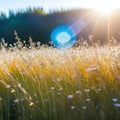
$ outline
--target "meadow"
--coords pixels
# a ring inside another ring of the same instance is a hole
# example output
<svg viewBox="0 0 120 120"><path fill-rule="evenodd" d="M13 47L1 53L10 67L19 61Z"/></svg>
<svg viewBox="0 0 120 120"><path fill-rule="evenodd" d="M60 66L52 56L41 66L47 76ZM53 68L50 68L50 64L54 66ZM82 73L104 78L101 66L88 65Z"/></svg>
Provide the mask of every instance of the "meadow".
<svg viewBox="0 0 120 120"><path fill-rule="evenodd" d="M8 49L1 45L0 56L0 120L120 120L120 47L119 45L89 46L85 45L77 47L70 48L66 50L60 50L56 48L48 46L40 46L36 48L31 46L30 48L24 47L21 49L15 46Z"/></svg>

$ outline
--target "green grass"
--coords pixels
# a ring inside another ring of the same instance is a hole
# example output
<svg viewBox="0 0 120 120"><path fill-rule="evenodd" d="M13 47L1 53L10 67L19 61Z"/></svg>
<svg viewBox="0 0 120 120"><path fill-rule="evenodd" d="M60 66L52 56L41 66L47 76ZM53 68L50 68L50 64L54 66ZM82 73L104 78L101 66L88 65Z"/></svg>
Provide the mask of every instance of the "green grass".
<svg viewBox="0 0 120 120"><path fill-rule="evenodd" d="M120 50L119 46L90 47L83 47L77 48L71 48L67 50L59 50L54 48L48 47L41 47L38 50L34 48L32 49L20 50L16 49L15 51L5 50L4 49L0 51L0 120L120 120Z"/></svg>

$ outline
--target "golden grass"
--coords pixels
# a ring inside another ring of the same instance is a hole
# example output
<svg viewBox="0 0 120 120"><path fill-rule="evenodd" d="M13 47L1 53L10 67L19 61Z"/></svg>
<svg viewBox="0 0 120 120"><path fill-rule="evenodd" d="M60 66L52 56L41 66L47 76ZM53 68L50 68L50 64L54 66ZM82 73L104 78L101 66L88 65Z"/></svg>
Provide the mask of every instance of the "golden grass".
<svg viewBox="0 0 120 120"><path fill-rule="evenodd" d="M12 52L5 50L1 50L0 55L0 97L1 99L0 104L2 104L2 108L0 108L0 115L2 115L5 120L15 120L13 119L24 120L111 120L116 120L120 119L120 113L119 109L120 101L120 92L119 94L120 86L120 50L119 46L106 46L102 47L91 47L71 48L67 50L59 50L55 48L50 47L46 48L42 47L38 50L34 48L30 50L16 50Z"/></svg>

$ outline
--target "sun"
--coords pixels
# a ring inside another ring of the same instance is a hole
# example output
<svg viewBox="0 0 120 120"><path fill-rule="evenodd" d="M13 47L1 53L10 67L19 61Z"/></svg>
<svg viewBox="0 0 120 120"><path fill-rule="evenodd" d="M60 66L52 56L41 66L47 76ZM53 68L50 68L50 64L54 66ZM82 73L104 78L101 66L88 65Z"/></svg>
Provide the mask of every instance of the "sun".
<svg viewBox="0 0 120 120"><path fill-rule="evenodd" d="M91 8L95 8L94 9L102 14L108 15L115 10L115 9L120 8L120 0L90 0L92 1L88 0L86 0L87 7ZM90 3L88 2L89 1L90 1Z"/></svg>
<svg viewBox="0 0 120 120"><path fill-rule="evenodd" d="M120 3L120 1L118 0L100 0L100 2L96 3L96 4L95 8L100 12L105 15L109 15L110 14L117 8L118 8L118 6ZM118 4L118 2L119 2L119 3Z"/></svg>
<svg viewBox="0 0 120 120"><path fill-rule="evenodd" d="M96 11L101 14L104 15L109 15L117 8L107 8L101 7L103 8L96 8Z"/></svg>
<svg viewBox="0 0 120 120"><path fill-rule="evenodd" d="M110 0L101 0L101 4L98 5L97 3L95 9L99 12L105 15L108 15L112 13L117 7L117 6L114 1ZM102 1L103 1L103 2L102 3Z"/></svg>

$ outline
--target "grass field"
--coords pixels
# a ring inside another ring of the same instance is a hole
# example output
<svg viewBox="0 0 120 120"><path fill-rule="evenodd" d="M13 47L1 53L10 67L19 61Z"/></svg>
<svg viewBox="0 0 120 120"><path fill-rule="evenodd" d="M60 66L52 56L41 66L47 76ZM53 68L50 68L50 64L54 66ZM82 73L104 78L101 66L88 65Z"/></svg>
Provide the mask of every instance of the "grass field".
<svg viewBox="0 0 120 120"><path fill-rule="evenodd" d="M0 120L120 120L120 46L111 46L105 45L107 46L99 47L101 46L87 47L71 48L67 50L59 50L55 48L49 47L41 47L38 49L33 48L29 49L25 48L21 50L15 48L14 51L3 49L0 52Z"/></svg>

